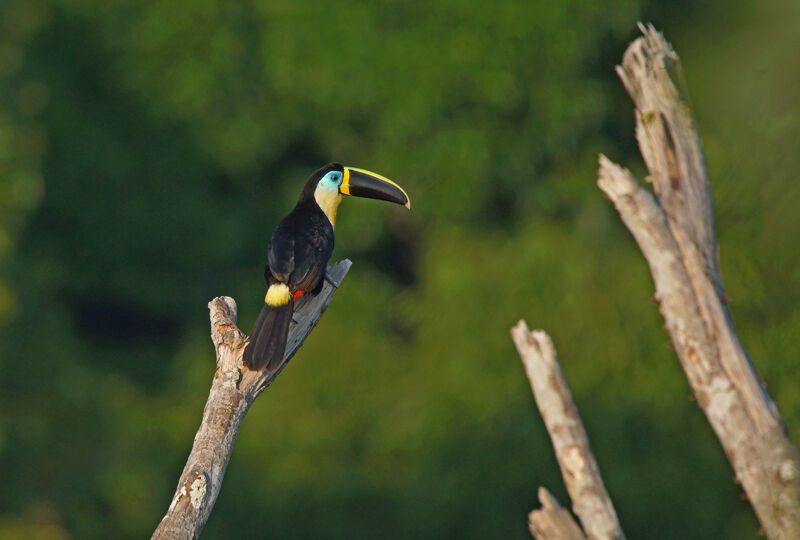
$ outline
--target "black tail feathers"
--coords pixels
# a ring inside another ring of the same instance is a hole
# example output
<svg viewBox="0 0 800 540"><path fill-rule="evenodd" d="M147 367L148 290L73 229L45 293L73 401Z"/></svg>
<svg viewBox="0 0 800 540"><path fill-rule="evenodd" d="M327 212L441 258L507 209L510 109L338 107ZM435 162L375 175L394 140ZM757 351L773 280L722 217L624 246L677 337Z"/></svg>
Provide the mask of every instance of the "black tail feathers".
<svg viewBox="0 0 800 540"><path fill-rule="evenodd" d="M288 332L293 312L293 303L291 299L287 304L275 307L265 304L257 318L250 336L250 341L244 352L244 363L249 369L259 371L266 366L267 371L274 371L281 365L285 351Z"/></svg>

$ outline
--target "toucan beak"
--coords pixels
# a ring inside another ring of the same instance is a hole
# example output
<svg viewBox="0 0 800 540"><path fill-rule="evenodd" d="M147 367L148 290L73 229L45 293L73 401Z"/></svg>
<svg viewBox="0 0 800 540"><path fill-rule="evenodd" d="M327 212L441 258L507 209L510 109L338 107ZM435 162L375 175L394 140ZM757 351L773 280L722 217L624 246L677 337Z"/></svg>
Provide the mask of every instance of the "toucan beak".
<svg viewBox="0 0 800 540"><path fill-rule="evenodd" d="M350 167L344 167L343 179L339 187L340 194L383 200L402 205L410 209L411 205L410 200L406 193L399 185L385 177L376 173L361 169Z"/></svg>

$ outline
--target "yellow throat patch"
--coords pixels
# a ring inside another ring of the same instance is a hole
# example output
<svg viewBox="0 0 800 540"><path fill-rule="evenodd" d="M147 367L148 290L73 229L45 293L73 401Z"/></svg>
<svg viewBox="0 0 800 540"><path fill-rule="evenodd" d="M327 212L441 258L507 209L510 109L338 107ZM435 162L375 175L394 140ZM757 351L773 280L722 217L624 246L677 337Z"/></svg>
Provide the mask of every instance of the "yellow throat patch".
<svg viewBox="0 0 800 540"><path fill-rule="evenodd" d="M285 305L289 302L291 295L290 290L286 284L280 283L270 285L265 297L265 303L273 307Z"/></svg>
<svg viewBox="0 0 800 540"><path fill-rule="evenodd" d="M343 196L337 191L318 189L314 192L314 197L318 205L328 218L332 226L335 226L338 207L342 200Z"/></svg>

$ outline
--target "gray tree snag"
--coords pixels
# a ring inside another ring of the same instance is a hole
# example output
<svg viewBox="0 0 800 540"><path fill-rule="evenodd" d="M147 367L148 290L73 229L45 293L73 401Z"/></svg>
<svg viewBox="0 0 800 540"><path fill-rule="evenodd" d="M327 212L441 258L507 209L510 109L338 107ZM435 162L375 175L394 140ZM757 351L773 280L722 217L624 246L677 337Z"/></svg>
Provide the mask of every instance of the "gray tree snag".
<svg viewBox="0 0 800 540"><path fill-rule="evenodd" d="M523 320L510 330L512 338L522 360L537 405L551 439L556 457L575 512L582 524L583 531L545 488L539 488L539 498L543 508L530 512L529 523L531 533L539 540L625 540L615 511L600 475L599 469L590 447L589 441L559 362L551 338L541 330L530 331Z"/></svg>
<svg viewBox="0 0 800 540"><path fill-rule="evenodd" d="M635 104L636 136L653 185L654 196L627 171L600 155L597 185L610 198L649 264L661 313L693 393L720 442L767 536L772 539L800 539L800 460L775 403L763 387L737 335L727 306L719 266L712 205L703 149L689 103L678 56L657 30L639 25L643 35L627 48L617 72Z"/></svg>
<svg viewBox="0 0 800 540"><path fill-rule="evenodd" d="M252 371L244 366L242 356L249 338L236 326L237 308L235 301L229 297L219 297L209 302L211 325L211 337L216 350L216 369L200 426L195 436L194 443L168 511L152 535L153 540L193 539L198 537L209 517L219 493L223 477L241 424L252 403L271 383L283 369L313 329L332 300L333 295L351 266L350 260L343 260L328 268L326 281L321 292L317 296L307 295L302 297L296 306L288 337L286 351L282 364L274 372Z"/></svg>

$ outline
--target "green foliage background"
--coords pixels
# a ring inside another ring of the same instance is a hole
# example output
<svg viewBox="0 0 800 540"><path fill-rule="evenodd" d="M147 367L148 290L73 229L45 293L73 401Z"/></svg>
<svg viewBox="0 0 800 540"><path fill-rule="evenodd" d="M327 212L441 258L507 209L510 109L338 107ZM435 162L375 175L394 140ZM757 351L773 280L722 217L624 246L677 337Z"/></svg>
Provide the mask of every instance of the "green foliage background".
<svg viewBox="0 0 800 540"><path fill-rule="evenodd" d="M412 196L414 211L350 199L341 208L334 258L351 257L355 265L321 324L275 385L254 406L245 423L204 538L527 538L526 517L542 484L567 501L547 437L507 331L520 317L552 333L624 528L630 538L753 538L758 526L714 438L691 396L659 320L646 263L595 184L596 155L600 150L644 176L633 138L631 105L613 72L640 19L655 22L681 54L710 167L724 277L741 337L794 434L800 427L800 339L800 186L795 177L800 167L800 4L778 0L759 2L622 0L547 2L354 2L178 0L3 0L0 11L0 538L140 538L148 536L167 507L196 429L214 368L205 302L223 293L239 300L241 328L249 328L260 305L265 248L274 224L290 209L308 173L331 159L376 170L401 183Z"/></svg>

